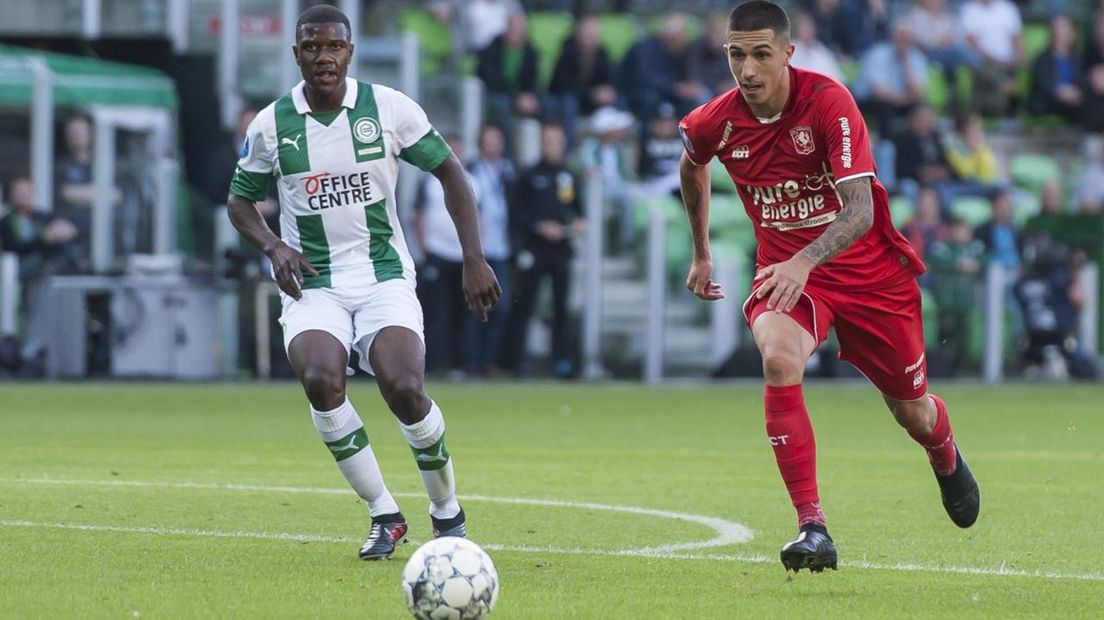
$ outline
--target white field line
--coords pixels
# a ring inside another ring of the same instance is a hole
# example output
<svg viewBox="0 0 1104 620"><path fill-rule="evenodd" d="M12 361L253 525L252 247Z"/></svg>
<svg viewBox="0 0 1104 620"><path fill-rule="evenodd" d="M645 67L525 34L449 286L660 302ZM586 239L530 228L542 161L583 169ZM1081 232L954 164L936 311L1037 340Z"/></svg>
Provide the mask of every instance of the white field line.
<svg viewBox="0 0 1104 620"><path fill-rule="evenodd" d="M28 521L24 520L0 520L0 527L18 527L178 536L253 539L308 543L312 542L350 544L361 542L353 538L277 532L261 532L193 529L155 526L150 527ZM610 550L519 545L481 544L488 551L623 557L638 557L675 560L732 562L758 564L778 562L776 558L758 555L683 553L672 552L681 549L709 547L714 540L733 535L718 531L718 536L709 541L632 549ZM1104 573L1067 573L1045 570L1028 571L1001 566L997 568L909 563L883 563L860 560L839 562L841 567L871 570L1053 579L1104 582ZM112 480L0 479L0 483L12 483L191 489L346 495L351 493L347 489L245 485L182 482L178 483ZM474 495L463 498L473 501L601 510L688 520L712 527L714 522L726 523L745 529L742 525L708 517L635 507L520 498L502 498ZM393 493L401 497L424 497L423 493ZM751 539L750 529L746 539L735 542L744 542Z"/></svg>
<svg viewBox="0 0 1104 620"><path fill-rule="evenodd" d="M461 495L464 501L604 511L687 521L705 526L715 531L715 536L709 540L693 542L677 543L627 550L636 553L664 553L721 547L748 542L754 537L752 531L744 525L723 519L693 514L629 506L622 506L585 502L571 502L558 500L488 496L482 495ZM22 479L2 479L0 483L44 484L58 485L190 489L253 492L352 495L351 489L274 486L180 482L162 482L119 480ZM423 493L397 493L392 494L399 497L424 497Z"/></svg>
<svg viewBox="0 0 1104 620"><path fill-rule="evenodd" d="M164 527L117 526L93 524L39 522L22 520L0 520L0 527L16 527L73 530L81 531L131 533L172 536L253 539L305 543L322 543L359 544L361 540L353 538L271 532L227 531ZM761 564L774 564L777 559L756 555L706 554L687 554L643 551L629 549L621 550L605 550L514 545L481 544L487 551L592 556L635 557L670 560L727 562ZM839 566L846 568L887 571L941 573L988 576L1037 578L1086 581L1104 581L1104 574L1096 573L1083 574L998 568L947 566L901 563L892 564L863 561L844 561ZM415 545L421 541L411 540Z"/></svg>

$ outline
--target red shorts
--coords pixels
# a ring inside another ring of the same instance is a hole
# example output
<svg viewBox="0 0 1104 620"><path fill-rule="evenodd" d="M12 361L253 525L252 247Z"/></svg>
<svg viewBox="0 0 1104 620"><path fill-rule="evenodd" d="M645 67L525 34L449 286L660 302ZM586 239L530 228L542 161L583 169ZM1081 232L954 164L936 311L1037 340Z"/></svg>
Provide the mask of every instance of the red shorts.
<svg viewBox="0 0 1104 620"><path fill-rule="evenodd" d="M829 328L834 326L840 345L839 358L849 362L861 372L884 394L899 400L914 400L922 397L927 392L925 350L923 333L920 290L915 280L910 278L890 287L874 291L846 292L831 291L807 285L799 301L788 315L813 336L818 345L827 338ZM767 311L768 296L756 300L753 292L744 305L744 314L750 328L759 315Z"/></svg>

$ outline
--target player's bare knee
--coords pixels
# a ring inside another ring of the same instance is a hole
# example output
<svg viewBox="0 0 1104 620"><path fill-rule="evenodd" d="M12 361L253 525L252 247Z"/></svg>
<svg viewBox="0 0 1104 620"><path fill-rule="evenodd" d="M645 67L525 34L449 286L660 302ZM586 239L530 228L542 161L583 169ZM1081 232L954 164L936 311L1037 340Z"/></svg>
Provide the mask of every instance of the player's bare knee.
<svg viewBox="0 0 1104 620"><path fill-rule="evenodd" d="M391 410L404 424L410 424L418 422L426 415L430 406L430 401L424 390L423 382L416 374L410 373L389 379L386 383L381 382L381 391Z"/></svg>
<svg viewBox="0 0 1104 620"><path fill-rule="evenodd" d="M766 384L776 386L791 385L800 383L803 377L804 365L798 356L783 352L766 351L763 355L763 371Z"/></svg>
<svg viewBox="0 0 1104 620"><path fill-rule="evenodd" d="M331 370L316 366L309 366L302 371L302 383L307 396L312 405L318 410L325 411L331 410L341 405L345 398L344 387L344 373Z"/></svg>

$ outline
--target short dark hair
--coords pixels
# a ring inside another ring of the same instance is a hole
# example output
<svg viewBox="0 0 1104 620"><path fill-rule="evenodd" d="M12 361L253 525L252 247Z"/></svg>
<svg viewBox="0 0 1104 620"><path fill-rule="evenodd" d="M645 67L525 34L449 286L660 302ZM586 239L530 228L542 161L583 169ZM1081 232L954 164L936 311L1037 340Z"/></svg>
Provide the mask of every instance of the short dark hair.
<svg viewBox="0 0 1104 620"><path fill-rule="evenodd" d="M784 9L776 3L766 0L752 0L737 6L729 15L728 27L729 31L747 32L768 29L772 30L776 36L790 40L790 21Z"/></svg>
<svg viewBox="0 0 1104 620"><path fill-rule="evenodd" d="M351 37L351 25L347 15L338 8L332 5L326 4L319 4L308 8L302 12L297 21L296 26L296 32L303 26L309 24L322 24L339 23L345 25L347 34Z"/></svg>

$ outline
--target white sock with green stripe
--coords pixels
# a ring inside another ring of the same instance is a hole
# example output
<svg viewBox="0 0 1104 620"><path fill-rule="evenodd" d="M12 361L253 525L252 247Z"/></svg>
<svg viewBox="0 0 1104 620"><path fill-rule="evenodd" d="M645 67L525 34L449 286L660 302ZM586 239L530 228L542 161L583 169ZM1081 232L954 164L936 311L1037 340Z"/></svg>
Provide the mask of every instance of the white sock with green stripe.
<svg viewBox="0 0 1104 620"><path fill-rule="evenodd" d="M347 397L343 404L331 411L319 411L311 406L312 420L321 437L333 455L339 468L355 492L367 503L372 517L400 512L398 506L384 483L377 461L360 418Z"/></svg>
<svg viewBox="0 0 1104 620"><path fill-rule="evenodd" d="M441 411L434 401L429 412L424 419L410 426L400 423L401 430L411 447L425 487L431 503L430 508L430 515L437 519L446 519L454 517L461 511L455 495L455 481L452 462L444 440L445 424Z"/></svg>

